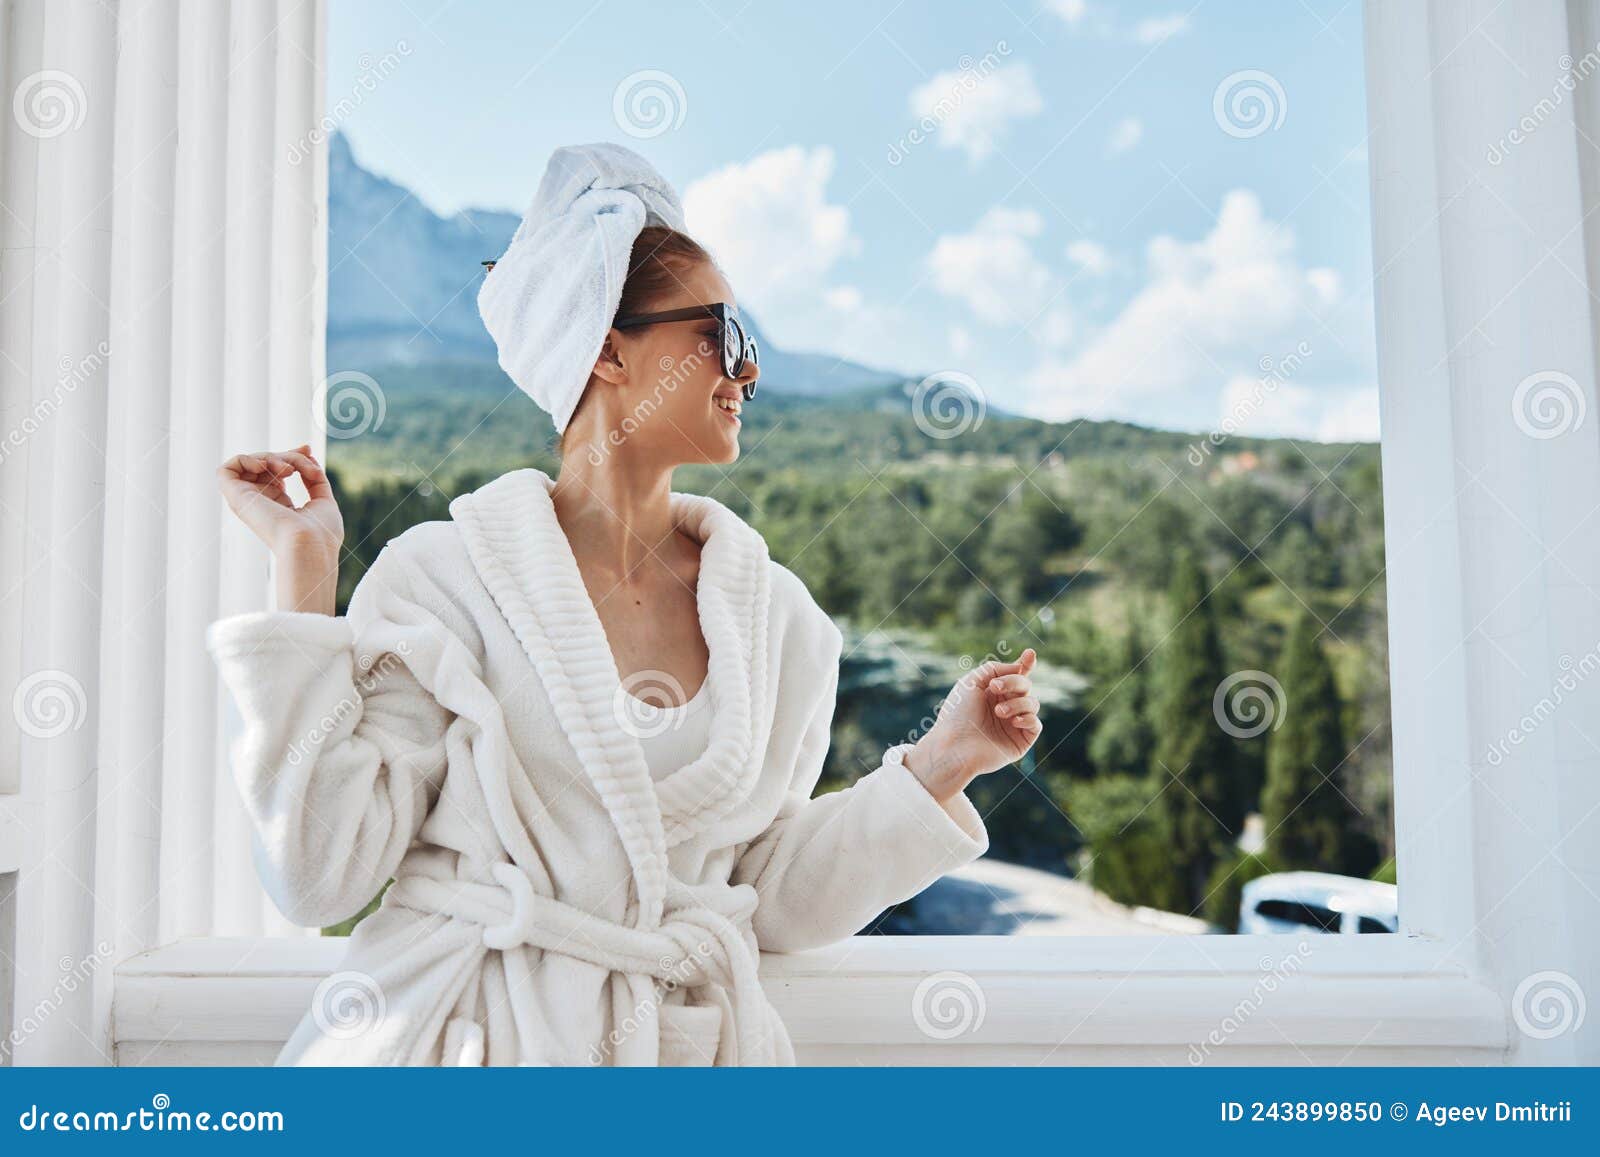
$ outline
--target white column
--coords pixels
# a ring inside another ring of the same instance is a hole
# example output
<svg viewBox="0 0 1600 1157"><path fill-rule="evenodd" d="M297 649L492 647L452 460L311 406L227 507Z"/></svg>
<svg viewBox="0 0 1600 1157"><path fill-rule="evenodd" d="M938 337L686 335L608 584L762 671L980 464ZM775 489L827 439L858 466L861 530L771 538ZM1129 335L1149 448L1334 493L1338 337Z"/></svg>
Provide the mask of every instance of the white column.
<svg viewBox="0 0 1600 1157"><path fill-rule="evenodd" d="M160 671L166 652L162 616L143 612L161 605L166 584L165 557L150 544L165 542L165 494L157 468L164 458L170 412L172 296L171 282L175 85L175 13L169 4L129 4L118 9L119 62L116 74L112 182L123 195L112 196L111 293L109 343L116 386L106 398L105 474L123 483L107 488L104 506L105 574L117 578L102 585L103 622L126 624L125 629L101 634L101 761L96 778L101 821L115 828L95 866L94 885L100 926L115 958L122 959L156 942L160 912L153 847L159 847L162 789L163 718L150 707L144 687L151 671ZM99 1000L110 1001L110 960L94 972Z"/></svg>
<svg viewBox="0 0 1600 1157"><path fill-rule="evenodd" d="M102 1063L109 1048L103 1034L80 1035L94 1023L94 987L69 978L93 952L97 734L95 697L99 689L98 629L103 549L99 532L106 477L102 453L107 388L110 204L102 195L110 185L115 12L86 5L49 5L23 15L29 31L13 40L15 91L26 94L6 125L7 142L19 142L19 165L32 170L31 252L15 253L8 243L2 260L22 264L4 305L5 403L8 449L3 517L20 525L17 553L9 556L6 613L20 620L16 651L7 656L6 696L16 737L21 794L27 809L15 907L14 1014L37 1024L11 1055L20 1063L33 1056Z"/></svg>
<svg viewBox="0 0 1600 1157"><path fill-rule="evenodd" d="M21 1036L7 1054L16 1063L107 1063L111 968L118 960L181 936L288 932L256 881L241 806L226 768L227 706L202 638L217 615L271 604L265 556L227 526L213 474L225 454L274 439L321 445L310 407L322 372L325 168L309 161L296 165L282 142L306 136L322 106L323 0L0 0L0 541L0 692L19 705L0 714L0 873L0 919L14 887L13 1018Z"/></svg>
<svg viewBox="0 0 1600 1157"><path fill-rule="evenodd" d="M260 98L273 90L274 55L255 50L257 45L272 38L278 15L273 4L259 2L234 9L225 54L231 92L226 108L226 158L220 167L229 225L222 254L224 279L221 307L221 373L214 381L193 384L212 393L225 444L243 447L257 442L267 445L271 387L268 363L272 330L251 321L270 317L268 291L272 266L273 138L274 101ZM208 781L210 807L218 840L213 849L215 880L204 896L200 922L248 932L251 915L236 911L255 879L251 865L229 856L227 846L249 841L249 824L230 785L219 777ZM238 548L246 545L232 526L218 525L224 541L229 543L228 588L243 593L249 560ZM196 515L215 514L214 509L194 503ZM226 750L218 748L217 759L226 759ZM224 511L224 522L235 521Z"/></svg>
<svg viewBox="0 0 1600 1157"><path fill-rule="evenodd" d="M1401 913L1404 930L1434 937L1487 979L1509 1005L1513 1062L1593 1064L1600 1060L1600 1008L1579 1009L1600 999L1600 412L1596 396L1597 309L1592 275L1600 266L1594 123L1600 72L1595 0L1368 2L1366 9L1379 366L1381 387ZM1448 863L1449 873L1424 875L1423 862Z"/></svg>

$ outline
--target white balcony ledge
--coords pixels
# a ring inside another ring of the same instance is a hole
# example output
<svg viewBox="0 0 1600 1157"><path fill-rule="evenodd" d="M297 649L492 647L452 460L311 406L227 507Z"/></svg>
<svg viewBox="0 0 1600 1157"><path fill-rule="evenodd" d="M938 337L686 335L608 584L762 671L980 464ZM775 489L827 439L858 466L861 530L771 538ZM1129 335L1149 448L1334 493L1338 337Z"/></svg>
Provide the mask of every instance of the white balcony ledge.
<svg viewBox="0 0 1600 1157"><path fill-rule="evenodd" d="M1410 937L1256 936L1248 937L861 937L806 954L764 956L761 977L792 1034L800 1064L1251 1064L1501 1064L1507 1056L1507 1015L1501 1000L1428 941ZM117 969L113 1015L116 1061L124 1066L270 1064L310 1000L318 980L338 967L342 940L211 938L183 941L136 956ZM913 1010L920 983L940 972L964 974L969 992L981 993L982 1017L958 1036L939 1040L921 1029Z"/></svg>

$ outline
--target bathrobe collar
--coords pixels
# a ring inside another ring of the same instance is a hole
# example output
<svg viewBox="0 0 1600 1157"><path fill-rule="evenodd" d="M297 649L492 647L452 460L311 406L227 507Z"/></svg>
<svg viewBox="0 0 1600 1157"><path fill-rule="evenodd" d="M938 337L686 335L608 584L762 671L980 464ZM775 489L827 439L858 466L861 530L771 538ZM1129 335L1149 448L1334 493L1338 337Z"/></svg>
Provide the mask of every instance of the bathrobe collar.
<svg viewBox="0 0 1600 1157"><path fill-rule="evenodd" d="M674 522L703 543L696 596L700 625L709 650L708 678L713 710L708 749L697 759L657 781L651 778L639 740L623 725L629 705L605 632L550 499L554 480L537 468L513 470L449 504L476 570L536 669L566 736L596 788L626 848L637 878L642 921L657 923L667 886L666 849L692 837L726 816L752 792L763 765L762 753L773 712L767 677L770 577L767 547L759 533L715 498L672 491L669 505Z"/></svg>

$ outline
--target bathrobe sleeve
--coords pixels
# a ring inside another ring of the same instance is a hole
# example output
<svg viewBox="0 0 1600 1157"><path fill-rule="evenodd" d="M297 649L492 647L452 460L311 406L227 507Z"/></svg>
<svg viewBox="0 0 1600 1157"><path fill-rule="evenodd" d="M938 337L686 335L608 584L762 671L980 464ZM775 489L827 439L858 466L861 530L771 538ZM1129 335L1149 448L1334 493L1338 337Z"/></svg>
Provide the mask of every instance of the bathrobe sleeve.
<svg viewBox="0 0 1600 1157"><path fill-rule="evenodd" d="M446 765L444 736L451 716L419 683L404 659L416 630L429 619L408 597L405 568L390 544L354 590L345 617L292 611L249 612L220 619L208 628L207 643L242 718L242 730L230 749L233 774L253 825L257 867L267 891L287 918L303 926L325 926L357 914L390 878L438 797Z"/></svg>
<svg viewBox="0 0 1600 1157"><path fill-rule="evenodd" d="M786 952L821 946L855 934L884 909L915 895L946 873L985 854L989 837L979 813L963 792L941 805L907 767L887 756L879 767L843 790L811 798L830 745L830 730L836 704L842 637L829 620L832 662L798 751L787 794L773 823L746 846L735 864L731 882L752 884L760 895L752 926L762 950Z"/></svg>

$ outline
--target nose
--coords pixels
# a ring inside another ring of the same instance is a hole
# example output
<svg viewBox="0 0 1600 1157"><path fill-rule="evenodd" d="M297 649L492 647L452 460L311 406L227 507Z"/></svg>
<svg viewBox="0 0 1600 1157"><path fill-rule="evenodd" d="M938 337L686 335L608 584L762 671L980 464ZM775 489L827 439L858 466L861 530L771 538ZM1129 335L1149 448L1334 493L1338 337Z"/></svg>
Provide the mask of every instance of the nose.
<svg viewBox="0 0 1600 1157"><path fill-rule="evenodd" d="M744 360L744 364L737 379L743 394L744 400L748 401L754 396L760 375L760 368L755 359L747 354Z"/></svg>

